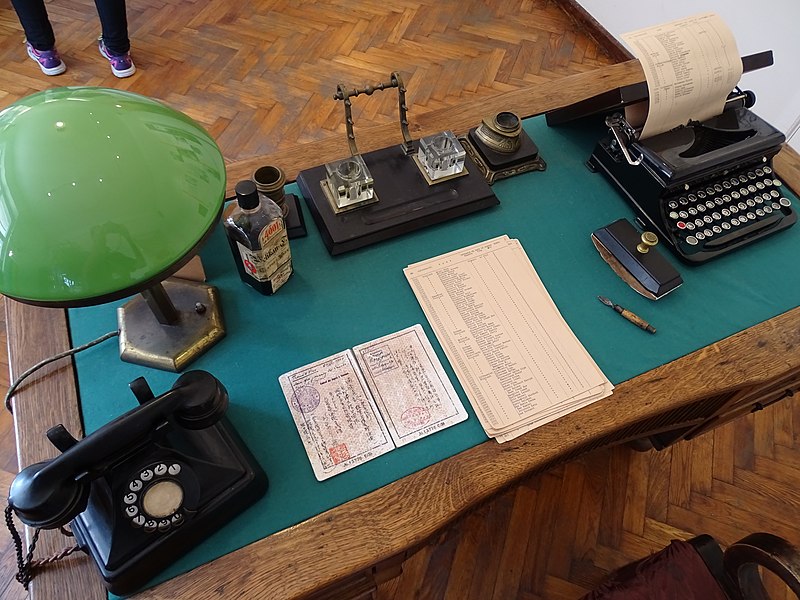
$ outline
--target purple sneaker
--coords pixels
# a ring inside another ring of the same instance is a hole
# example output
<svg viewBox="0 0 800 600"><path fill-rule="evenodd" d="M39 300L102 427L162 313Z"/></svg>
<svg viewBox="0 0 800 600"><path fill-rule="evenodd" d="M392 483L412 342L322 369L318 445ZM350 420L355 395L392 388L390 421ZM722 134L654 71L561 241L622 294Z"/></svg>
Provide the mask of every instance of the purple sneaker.
<svg viewBox="0 0 800 600"><path fill-rule="evenodd" d="M108 60L111 66L112 72L116 77L121 78L128 77L135 73L136 69L129 52L122 55L113 55L107 48L101 36L98 41L98 47L101 54Z"/></svg>
<svg viewBox="0 0 800 600"><path fill-rule="evenodd" d="M34 48L30 43L26 41L26 46L27 52L31 59L35 60L39 65L43 73L49 76L57 75L66 71L66 65L61 59L59 53L55 48L51 50L41 51Z"/></svg>

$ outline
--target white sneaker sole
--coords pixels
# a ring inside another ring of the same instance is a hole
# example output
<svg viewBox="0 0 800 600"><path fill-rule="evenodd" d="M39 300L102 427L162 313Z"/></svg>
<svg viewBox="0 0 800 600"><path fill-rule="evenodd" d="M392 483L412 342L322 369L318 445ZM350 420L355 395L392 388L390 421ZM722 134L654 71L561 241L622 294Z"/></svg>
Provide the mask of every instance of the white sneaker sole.
<svg viewBox="0 0 800 600"><path fill-rule="evenodd" d="M32 52L30 48L26 48L28 54L31 59L35 61L45 75L51 76L58 75L66 71L66 65L62 60L59 65L55 67L49 68L44 67L39 61L35 54Z"/></svg>
<svg viewBox="0 0 800 600"><path fill-rule="evenodd" d="M121 70L117 70L112 67L112 72L116 77L121 78L125 78L130 76L134 74L136 70L136 66L132 64L132 65L129 69Z"/></svg>
<svg viewBox="0 0 800 600"><path fill-rule="evenodd" d="M135 73L136 69L135 64L131 63L131 67L127 69L121 70L115 69L113 65L109 56L98 45L98 50L102 56L108 60L112 71L113 75L119 78L125 78L130 76Z"/></svg>

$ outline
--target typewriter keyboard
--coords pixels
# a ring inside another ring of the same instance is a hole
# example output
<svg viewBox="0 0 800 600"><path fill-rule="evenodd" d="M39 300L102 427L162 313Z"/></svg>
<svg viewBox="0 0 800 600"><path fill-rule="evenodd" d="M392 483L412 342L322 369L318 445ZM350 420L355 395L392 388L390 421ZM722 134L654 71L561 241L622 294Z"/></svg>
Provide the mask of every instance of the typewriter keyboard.
<svg viewBox="0 0 800 600"><path fill-rule="evenodd" d="M788 216L795 218L792 203L781 191L781 185L770 166L764 165L724 175L721 179L690 188L682 193L666 199L665 208L668 223L679 250L686 255L725 249L772 231L778 223Z"/></svg>

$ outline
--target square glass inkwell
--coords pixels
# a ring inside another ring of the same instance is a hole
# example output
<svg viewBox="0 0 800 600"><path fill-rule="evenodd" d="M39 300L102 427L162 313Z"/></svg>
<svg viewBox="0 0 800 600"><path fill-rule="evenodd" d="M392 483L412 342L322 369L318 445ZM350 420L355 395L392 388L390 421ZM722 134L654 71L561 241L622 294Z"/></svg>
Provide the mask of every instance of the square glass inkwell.
<svg viewBox="0 0 800 600"><path fill-rule="evenodd" d="M418 152L414 158L428 182L432 184L466 174L465 169L465 162L466 152L454 134L449 130L429 136L420 139Z"/></svg>
<svg viewBox="0 0 800 600"><path fill-rule="evenodd" d="M456 136L450 131L439 132L415 142L409 134L405 94L406 90L399 73L393 72L389 82L366 86L361 89L338 85L334 99L343 101L350 156L302 171L298 175L297 182L329 253L337 255L498 204L498 200ZM363 94L369 95L389 88L397 88L401 143L361 154L356 145L350 99Z"/></svg>
<svg viewBox="0 0 800 600"><path fill-rule="evenodd" d="M322 188L336 213L351 210L372 202L376 202L378 198L374 191L374 180L368 168L361 155L357 154L347 158L325 164L326 178L320 182Z"/></svg>

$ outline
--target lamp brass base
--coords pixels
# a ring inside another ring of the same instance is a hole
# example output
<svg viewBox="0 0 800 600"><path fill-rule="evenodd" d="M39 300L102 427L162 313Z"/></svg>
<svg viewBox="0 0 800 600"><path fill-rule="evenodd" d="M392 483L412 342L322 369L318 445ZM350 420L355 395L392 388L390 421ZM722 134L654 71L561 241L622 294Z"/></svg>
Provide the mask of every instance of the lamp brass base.
<svg viewBox="0 0 800 600"><path fill-rule="evenodd" d="M117 309L118 323L120 331L119 342L120 358L124 361L173 372L179 372L225 336L225 331L220 308L217 288L203 284L169 278L161 283L179 314L177 325L161 325L142 295L139 295Z"/></svg>

